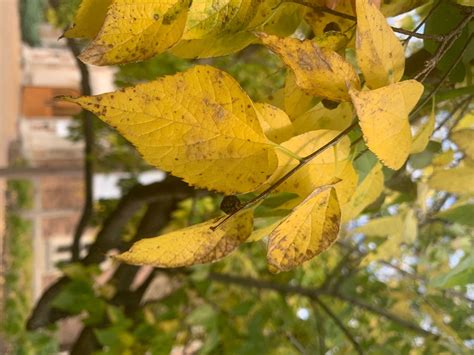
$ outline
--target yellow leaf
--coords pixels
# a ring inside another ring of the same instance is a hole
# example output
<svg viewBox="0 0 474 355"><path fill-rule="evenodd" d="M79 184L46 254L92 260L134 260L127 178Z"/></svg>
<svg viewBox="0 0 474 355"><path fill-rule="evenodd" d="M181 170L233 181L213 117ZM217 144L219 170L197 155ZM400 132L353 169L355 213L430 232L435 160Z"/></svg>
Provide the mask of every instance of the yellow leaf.
<svg viewBox="0 0 474 355"><path fill-rule="evenodd" d="M98 35L94 40L84 51L79 58L87 63L97 65L105 65L125 63L147 59L165 51L174 45L182 36L191 0L114 0L107 13L105 21Z"/></svg>
<svg viewBox="0 0 474 355"><path fill-rule="evenodd" d="M462 167L463 166L451 169L445 170L437 170L433 173L428 182L428 185L433 189L449 192L457 194L474 194L474 167L468 167L470 166Z"/></svg>
<svg viewBox="0 0 474 355"><path fill-rule="evenodd" d="M267 138L276 143L280 143L286 141L291 138L294 134L293 126L287 114L282 110L276 107L269 104L263 103L256 103L255 107L257 111L260 123Z"/></svg>
<svg viewBox="0 0 474 355"><path fill-rule="evenodd" d="M430 138L433 133L435 126L435 116L434 105L432 112L427 122L422 126L414 137L411 148L410 154L414 154L423 152L426 148L429 142Z"/></svg>
<svg viewBox="0 0 474 355"><path fill-rule="evenodd" d="M357 61L366 81L367 87L374 89L398 82L402 77L404 72L405 60L404 51L403 47L389 26L384 16L370 0L356 0L357 20L357 30L356 41Z"/></svg>
<svg viewBox="0 0 474 355"><path fill-rule="evenodd" d="M411 148L412 140L410 125L408 119L408 114L414 107L420 98L423 91L423 85L416 81L412 80L408 80L370 91L363 91L359 92L351 89L350 94L358 116L360 125L368 148L377 155L384 165L392 169L399 169L405 162L408 157Z"/></svg>
<svg viewBox="0 0 474 355"><path fill-rule="evenodd" d="M384 185L384 178L382 170L382 165L379 163L376 164L367 175L364 179L357 187L353 195L348 203L342 207L342 222L345 223L358 216L363 210L377 199L383 191Z"/></svg>
<svg viewBox="0 0 474 355"><path fill-rule="evenodd" d="M336 108L332 109L325 108L323 104L320 103L308 111L296 118L293 122L294 129L296 134L301 134L309 131L325 129L328 130L336 130L341 131L347 128L353 122L353 113L352 104L344 102L339 104Z"/></svg>
<svg viewBox="0 0 474 355"><path fill-rule="evenodd" d="M455 131L467 128L474 129L474 111L465 115L455 126L453 130L454 131Z"/></svg>
<svg viewBox="0 0 474 355"><path fill-rule="evenodd" d="M74 22L73 26L64 33L64 36L68 38L80 38L93 39L98 33L104 22L108 8L113 0L82 0L79 8L75 16Z"/></svg>
<svg viewBox="0 0 474 355"><path fill-rule="evenodd" d="M384 217L372 220L365 225L354 230L354 233L361 233L374 236L389 236L382 244L378 246L376 250L365 257L363 264L366 265L371 262L377 260L389 260L393 258L399 258L401 254L401 244L412 243L416 240L418 231L418 221L413 210L409 210L395 216Z"/></svg>
<svg viewBox="0 0 474 355"><path fill-rule="evenodd" d="M358 227L353 230L353 233L361 233L370 236L378 236L380 237L399 234L403 227L403 219L399 214L394 216L382 217L371 220L362 226Z"/></svg>
<svg viewBox="0 0 474 355"><path fill-rule="evenodd" d="M287 71L286 79L284 89L284 106L285 112L287 112L291 120L293 120L313 107L317 102L315 98L301 89L296 82L296 78L295 74L291 71Z"/></svg>
<svg viewBox="0 0 474 355"><path fill-rule="evenodd" d="M328 249L337 238L340 225L340 208L334 188L326 188L324 189L317 189L306 199L299 205L294 210L291 214L280 223L270 235L267 255L267 259L271 269L270 270L275 272L288 271Z"/></svg>
<svg viewBox="0 0 474 355"><path fill-rule="evenodd" d="M264 227L254 230L247 240L246 241L247 243L254 242L258 241L270 235L273 230L281 223L281 220Z"/></svg>
<svg viewBox="0 0 474 355"><path fill-rule="evenodd" d="M253 224L253 212L248 210L234 216L215 230L210 229L221 219L218 218L196 225L179 230L156 237L143 239L135 243L130 250L115 257L121 261L129 264L140 265L149 265L157 267L165 267L170 268L187 266L212 262L219 260L228 255L244 242L252 232Z"/></svg>
<svg viewBox="0 0 474 355"><path fill-rule="evenodd" d="M296 193L301 197L290 201L283 207L292 208L297 203L307 196L318 187L332 183L335 178L343 177L343 173L348 163L348 158L350 150L350 140L345 136L335 147L328 149L311 161L279 186L276 191ZM338 131L321 130L306 133L292 138L288 141L281 144L282 147L298 155L303 157L310 154L326 144L338 134ZM278 159L278 168L270 179L266 184L271 184L290 170L296 166L298 162L282 152L277 151ZM346 196L342 196L343 191L348 191L341 182L335 185L338 196L341 200L345 200ZM350 175L350 171L345 171L345 174ZM339 194L339 190L341 190L341 196Z"/></svg>
<svg viewBox="0 0 474 355"><path fill-rule="evenodd" d="M458 130L452 133L450 137L458 147L462 151L463 151L466 156L471 159L474 159L474 129L465 128L465 129Z"/></svg>
<svg viewBox="0 0 474 355"><path fill-rule="evenodd" d="M434 157L432 162L433 166L444 166L449 164L453 161L454 157L454 151L450 149L437 155Z"/></svg>
<svg viewBox="0 0 474 355"><path fill-rule="evenodd" d="M252 102L234 79L226 73L212 67L204 66L196 66L188 71L111 93L89 97L82 97L69 100L96 114L104 121L116 129L127 139L135 145L146 161L183 179L192 185L231 194L251 192L268 179L277 167L277 158L274 148L274 144L267 140L261 128Z"/></svg>
<svg viewBox="0 0 474 355"><path fill-rule="evenodd" d="M330 49L325 48L321 48L315 43L309 40L301 41L294 38L280 38L262 33L259 33L259 37L265 45L281 57L285 64L291 68L295 74L297 85L312 95L321 97L336 101L349 101L346 83L357 90L360 86L359 79L353 67L338 54Z"/></svg>
<svg viewBox="0 0 474 355"><path fill-rule="evenodd" d="M255 36L246 29L252 30L264 24L277 13L273 11L282 0L194 0L190 8L184 32L182 38L172 51L175 55L186 58L203 58L227 55L242 49L256 41Z"/></svg>

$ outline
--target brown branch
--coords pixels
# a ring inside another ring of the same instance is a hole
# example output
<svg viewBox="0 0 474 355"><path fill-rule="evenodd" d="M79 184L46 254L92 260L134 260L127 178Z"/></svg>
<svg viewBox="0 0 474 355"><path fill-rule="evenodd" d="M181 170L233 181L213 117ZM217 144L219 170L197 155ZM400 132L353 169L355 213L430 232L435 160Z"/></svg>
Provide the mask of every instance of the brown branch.
<svg viewBox="0 0 474 355"><path fill-rule="evenodd" d="M419 118L416 118L416 114L429 102L448 77L450 74L462 59L464 55L469 47L469 45L472 40L474 35L471 34L457 58L435 86L423 100L415 109L410 115L410 123L414 123Z"/></svg>
<svg viewBox="0 0 474 355"><path fill-rule="evenodd" d="M93 212L93 155L95 136L93 126L94 115L91 112L82 110L82 127L84 138L84 187L85 201L80 219L75 229L71 250L71 257L73 263L80 259L80 240L92 218ZM90 80L90 74L86 65L77 58L80 54L80 49L77 43L74 39L67 39L67 44L74 57L77 66L80 72L81 80L81 95L92 95Z"/></svg>
<svg viewBox="0 0 474 355"><path fill-rule="evenodd" d="M428 13L422 21L417 25L413 31L413 32L417 33L417 32L425 23L432 15L437 8L438 8L441 3L441 0L438 0L431 8ZM407 46L412 37L415 37L411 35L410 35L405 39L404 40L404 45Z"/></svg>
<svg viewBox="0 0 474 355"><path fill-rule="evenodd" d="M353 305L394 322L401 326L424 336L439 337L435 334L422 328L416 324L399 317L379 307L340 293L331 292L327 290L318 288L309 288L285 284L276 283L269 281L245 277L236 276L227 274L213 273L209 273L209 279L221 283L238 285L246 288L250 287L263 290L270 290L282 293L283 294L292 294L304 296L313 299L322 295L331 296L347 302Z"/></svg>
<svg viewBox="0 0 474 355"><path fill-rule="evenodd" d="M468 15L451 31L445 35L442 41L434 54L430 60L426 64L424 69L414 77L415 81L421 78L421 81L424 81L451 47L457 40L461 35L465 27L470 23L474 16L474 9L471 8ZM469 45L470 40L469 38L468 43Z"/></svg>
<svg viewBox="0 0 474 355"><path fill-rule="evenodd" d="M212 231L216 229L234 215L242 210L250 207L258 203L264 199L272 192L289 178L315 158L324 152L328 149L336 144L345 136L353 130L359 123L355 122L348 127L320 148L315 151L307 156L302 158L294 168L281 177L270 186L257 196L249 201L245 203L240 207L234 211L230 213L221 219L216 225L211 227Z"/></svg>
<svg viewBox="0 0 474 355"><path fill-rule="evenodd" d="M304 6L320 12L326 13L349 20L353 21L357 21L357 17L344 13L325 7L316 5L310 2L303 0L290 0L290 1ZM403 29L404 28L391 27L393 31L402 34L422 39L426 39L433 40L439 42L443 41L445 39L445 35L425 34L417 33L415 29L415 31L411 31Z"/></svg>
<svg viewBox="0 0 474 355"><path fill-rule="evenodd" d="M332 310L322 301L317 297L314 297L313 300L334 322L337 326L344 334L351 343L353 346L355 350L359 355L363 355L364 353L360 345L347 328Z"/></svg>

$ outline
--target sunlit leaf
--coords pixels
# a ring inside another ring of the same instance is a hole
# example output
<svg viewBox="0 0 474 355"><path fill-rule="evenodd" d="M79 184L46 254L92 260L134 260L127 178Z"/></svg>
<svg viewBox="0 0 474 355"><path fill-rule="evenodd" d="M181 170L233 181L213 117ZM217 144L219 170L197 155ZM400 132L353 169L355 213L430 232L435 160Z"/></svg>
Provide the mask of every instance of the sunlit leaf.
<svg viewBox="0 0 474 355"><path fill-rule="evenodd" d="M133 144L148 162L177 176L196 186L220 191L230 194L248 192L254 190L272 175L277 166L277 159L273 143L269 142L263 133L252 102L231 76L217 69L205 66L197 66L185 72L111 93L89 97L82 97L70 100L95 113L103 120L116 129Z"/></svg>

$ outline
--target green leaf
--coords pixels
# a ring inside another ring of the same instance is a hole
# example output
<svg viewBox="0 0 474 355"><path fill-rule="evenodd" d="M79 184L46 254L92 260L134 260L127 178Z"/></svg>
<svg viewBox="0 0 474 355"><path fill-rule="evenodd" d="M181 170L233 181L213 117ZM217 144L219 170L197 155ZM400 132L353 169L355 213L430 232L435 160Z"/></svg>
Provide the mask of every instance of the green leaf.
<svg viewBox="0 0 474 355"><path fill-rule="evenodd" d="M446 274L435 277L430 284L434 287L444 288L448 288L456 286L463 286L474 282L474 254L468 256L455 267Z"/></svg>
<svg viewBox="0 0 474 355"><path fill-rule="evenodd" d="M474 204L466 204L454 207L437 214L436 217L446 220L453 223L457 223L469 226L474 227Z"/></svg>

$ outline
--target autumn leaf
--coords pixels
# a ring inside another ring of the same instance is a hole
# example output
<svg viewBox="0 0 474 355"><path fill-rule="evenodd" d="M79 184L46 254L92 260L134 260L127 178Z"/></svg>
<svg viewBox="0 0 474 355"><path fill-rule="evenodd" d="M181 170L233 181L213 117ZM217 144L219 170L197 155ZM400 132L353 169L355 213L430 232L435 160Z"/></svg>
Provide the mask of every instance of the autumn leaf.
<svg viewBox="0 0 474 355"><path fill-rule="evenodd" d="M400 42L391 29L382 13L368 0L356 0L357 20L356 45L357 61L366 81L367 87L374 89L398 82L403 77L405 63L405 59L403 47Z"/></svg>
<svg viewBox="0 0 474 355"><path fill-rule="evenodd" d="M255 42L257 38L250 32L262 26L273 17L278 17L282 9L275 10L282 1L278 0L229 0L225 1L219 0L196 0L192 2L182 38L172 50L175 55L185 58L206 58L227 55L238 51Z"/></svg>
<svg viewBox="0 0 474 355"><path fill-rule="evenodd" d="M260 123L267 138L276 143L281 143L291 138L294 134L294 129L292 124L287 114L282 110L276 107L269 104L263 103L256 103L255 106L260 122Z"/></svg>
<svg viewBox="0 0 474 355"><path fill-rule="evenodd" d="M252 231L253 225L253 211L247 210L233 216L230 220L223 224L215 230L210 229L219 221L220 217L212 220L153 238L145 238L135 243L130 250L115 257L120 261L130 264L139 265L148 265L159 267L173 268L213 262L223 258L232 252L248 238Z"/></svg>
<svg viewBox="0 0 474 355"><path fill-rule="evenodd" d="M456 131L452 133L450 137L453 141L459 148L469 159L474 160L474 129L464 128L466 129L461 129Z"/></svg>
<svg viewBox="0 0 474 355"><path fill-rule="evenodd" d="M287 66L292 69L296 77L296 81L297 85L312 95L321 97L336 101L347 101L350 99L347 88L347 84L356 89L360 89L359 79L353 67L334 51L330 49L319 47L315 42L308 40L301 41L294 38L280 38L259 32L258 36L266 46L280 56Z"/></svg>
<svg viewBox="0 0 474 355"><path fill-rule="evenodd" d="M114 0L108 10L103 26L95 39L84 51L79 58L87 63L97 65L105 65L125 63L143 60L165 51L178 42L182 35L186 22L188 10L192 0Z"/></svg>
<svg viewBox="0 0 474 355"><path fill-rule="evenodd" d="M463 195L464 194L469 195L474 194L474 186L473 182L474 174L474 167L466 166L462 166L446 170L442 169L436 170L434 172L430 177L428 181L429 186L434 189Z"/></svg>
<svg viewBox="0 0 474 355"><path fill-rule="evenodd" d="M351 89L350 94L359 119L359 123L363 133L368 148L377 155L384 165L392 169L399 169L405 162L411 150L412 140L410 125L408 119L408 114L414 107L420 98L423 91L423 85L414 80L408 80L370 91L358 91Z"/></svg>
<svg viewBox="0 0 474 355"><path fill-rule="evenodd" d="M317 101L314 97L301 89L297 84L297 80L295 75L292 71L288 70L287 73L284 87L283 92L284 93L283 98L284 108L288 115L292 121L313 107L314 107Z"/></svg>
<svg viewBox="0 0 474 355"><path fill-rule="evenodd" d="M293 123L294 129L296 134L301 134L309 131L326 129L324 130L333 130L342 131L348 127L349 127L353 120L353 108L350 103L344 102L346 103L340 103L336 108L330 109L327 108L321 103L294 119Z"/></svg>
<svg viewBox="0 0 474 355"><path fill-rule="evenodd" d="M270 235L268 247L267 258L271 271L275 272L288 271L328 249L336 239L338 235L340 223L340 210L335 188L325 188L316 190L294 209L292 213L277 226Z"/></svg>
<svg viewBox="0 0 474 355"><path fill-rule="evenodd" d="M350 198L350 201L342 207L342 222L345 223L358 216L363 210L377 199L383 191L384 185L384 178L382 170L382 165L379 163L376 164L357 187L354 193Z"/></svg>
<svg viewBox="0 0 474 355"><path fill-rule="evenodd" d="M67 99L96 114L104 121L116 129L137 148L147 162L182 178L189 183L196 186L232 194L252 191L268 179L277 167L275 144L267 140L261 128L253 103L231 76L217 69L206 66L196 66L188 71L154 81L102 95Z"/></svg>
<svg viewBox="0 0 474 355"><path fill-rule="evenodd" d="M343 173L348 163L348 159L350 151L350 141L346 136L333 148L327 149L282 183L275 191L296 193L300 196L299 200L292 200L288 206L294 207L294 205L306 197L317 188L321 186L330 184L336 178L343 179ZM296 136L281 144L282 147L302 157L306 156L322 147L335 137L340 132L327 130L318 130L309 132ZM266 184L271 184L286 173L295 167L298 163L294 158L278 150L278 167L273 175ZM334 186L337 192L345 186L341 181ZM338 199L346 200L346 196L338 195ZM351 171L345 171L346 174L351 175Z"/></svg>
<svg viewBox="0 0 474 355"><path fill-rule="evenodd" d="M79 8L75 16L74 23L71 28L64 33L64 36L68 38L78 38L93 39L99 32L104 22L106 15L108 9L113 0L82 0Z"/></svg>

